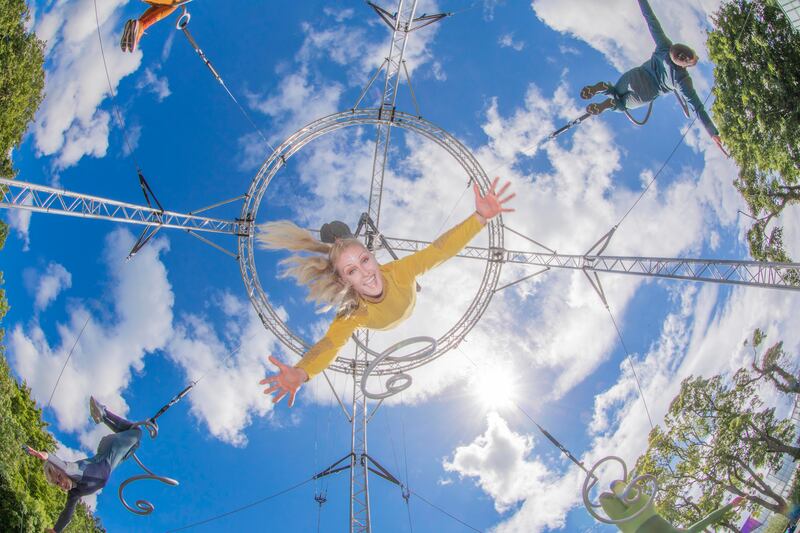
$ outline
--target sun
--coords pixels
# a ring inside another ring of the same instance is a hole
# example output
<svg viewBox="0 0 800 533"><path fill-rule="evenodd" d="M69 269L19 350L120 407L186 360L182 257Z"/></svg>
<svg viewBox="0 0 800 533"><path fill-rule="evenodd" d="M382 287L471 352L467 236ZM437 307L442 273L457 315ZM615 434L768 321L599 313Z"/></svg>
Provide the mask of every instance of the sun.
<svg viewBox="0 0 800 533"><path fill-rule="evenodd" d="M508 366L487 365L483 368L476 369L470 381L470 388L477 401L488 409L498 409L510 407L514 404L516 396L516 376Z"/></svg>

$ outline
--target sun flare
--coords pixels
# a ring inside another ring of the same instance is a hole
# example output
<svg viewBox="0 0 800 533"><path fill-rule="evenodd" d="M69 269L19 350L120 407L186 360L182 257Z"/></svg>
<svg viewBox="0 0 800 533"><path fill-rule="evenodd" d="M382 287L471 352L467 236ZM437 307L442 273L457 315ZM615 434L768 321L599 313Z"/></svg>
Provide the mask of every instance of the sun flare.
<svg viewBox="0 0 800 533"><path fill-rule="evenodd" d="M516 377L508 367L492 366L476 370L471 382L471 389L477 399L481 404L490 409L505 408L513 405L516 395Z"/></svg>

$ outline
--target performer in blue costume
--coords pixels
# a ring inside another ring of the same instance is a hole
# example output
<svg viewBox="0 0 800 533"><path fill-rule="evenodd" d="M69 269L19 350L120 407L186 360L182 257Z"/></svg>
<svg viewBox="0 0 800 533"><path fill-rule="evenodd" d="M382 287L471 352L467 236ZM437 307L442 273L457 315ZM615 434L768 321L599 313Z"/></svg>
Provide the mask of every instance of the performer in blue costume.
<svg viewBox="0 0 800 533"><path fill-rule="evenodd" d="M716 145L727 155L717 129L696 92L687 69L696 65L699 58L693 49L683 44L673 44L663 31L660 23L647 0L637 0L657 47L649 60L623 74L615 85L604 82L584 87L581 92L581 97L588 100L600 93L610 96L604 102L587 105L587 112L596 116L609 109L623 112L640 107L652 102L661 95L673 92L693 110Z"/></svg>
<svg viewBox="0 0 800 533"><path fill-rule="evenodd" d="M54 455L26 447L26 452L44 462L45 477L49 483L57 486L68 493L67 501L53 528L47 529L45 533L60 533L70 522L81 497L97 492L105 486L113 470L133 453L140 443L142 432L134 423L115 414L91 397L90 402L90 412L95 423L103 423L115 433L105 436L100 440L95 456L72 462L63 460Z"/></svg>

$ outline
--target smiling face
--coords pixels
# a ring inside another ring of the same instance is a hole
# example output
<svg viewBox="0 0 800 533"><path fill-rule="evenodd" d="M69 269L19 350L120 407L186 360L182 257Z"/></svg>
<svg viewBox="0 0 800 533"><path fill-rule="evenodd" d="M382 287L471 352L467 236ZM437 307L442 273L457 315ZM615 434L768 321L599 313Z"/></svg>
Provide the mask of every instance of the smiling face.
<svg viewBox="0 0 800 533"><path fill-rule="evenodd" d="M359 295L373 297L381 296L383 289L383 280L380 270L380 266L372 253L359 243L353 243L342 250L334 260L334 265L338 274L344 282L352 287Z"/></svg>

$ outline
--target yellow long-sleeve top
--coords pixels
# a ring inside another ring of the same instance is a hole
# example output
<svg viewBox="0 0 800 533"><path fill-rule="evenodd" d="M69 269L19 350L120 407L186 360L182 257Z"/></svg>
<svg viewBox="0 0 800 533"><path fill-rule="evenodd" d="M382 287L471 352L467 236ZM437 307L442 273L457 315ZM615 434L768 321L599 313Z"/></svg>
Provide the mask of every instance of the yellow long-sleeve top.
<svg viewBox="0 0 800 533"><path fill-rule="evenodd" d="M442 235L438 239L422 250L398 260L382 265L380 271L383 277L383 292L378 298L361 297L358 307L348 316L336 316L324 337L308 350L296 367L305 370L310 378L321 372L330 365L341 348L356 329L362 327L371 329L384 330L393 328L410 316L416 303L416 292L415 281L417 277L457 254L479 233L483 226L476 213Z"/></svg>

